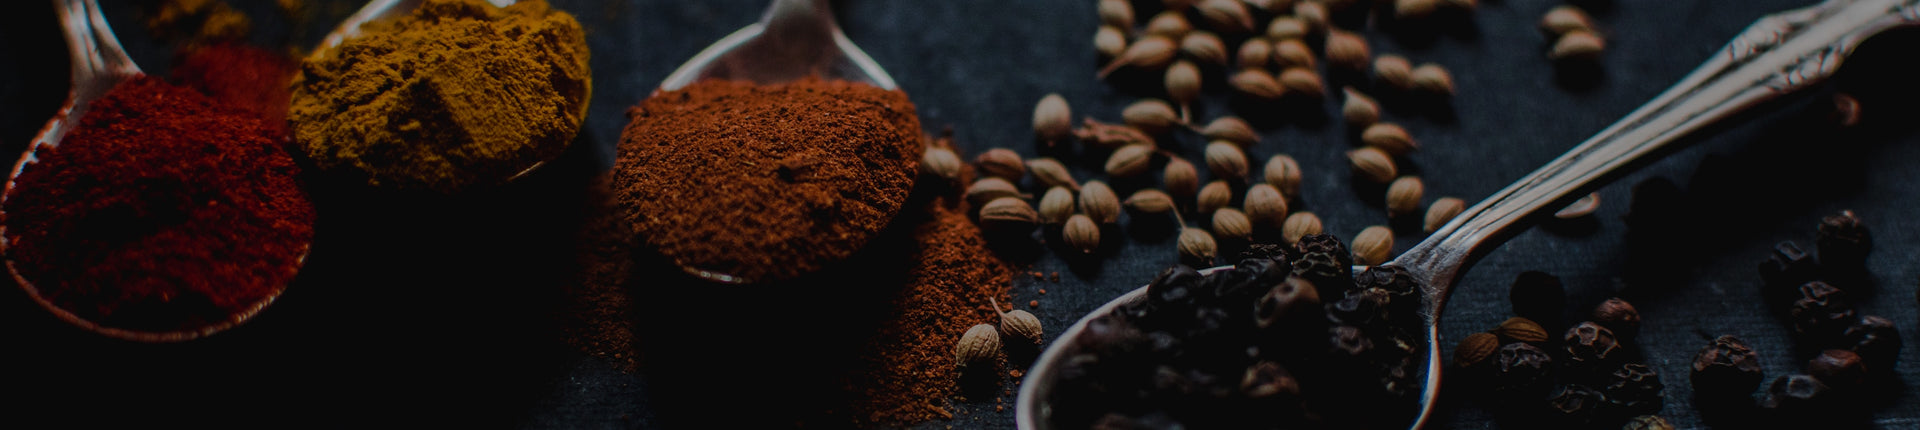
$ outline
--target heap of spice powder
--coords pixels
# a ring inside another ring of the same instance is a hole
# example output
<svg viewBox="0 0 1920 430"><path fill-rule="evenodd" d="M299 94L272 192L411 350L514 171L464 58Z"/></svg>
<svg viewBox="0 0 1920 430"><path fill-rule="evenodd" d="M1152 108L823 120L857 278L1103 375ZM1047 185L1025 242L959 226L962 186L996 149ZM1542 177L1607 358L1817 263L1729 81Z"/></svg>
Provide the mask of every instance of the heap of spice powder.
<svg viewBox="0 0 1920 430"><path fill-rule="evenodd" d="M501 9L481 0L427 0L406 17L363 25L361 35L307 57L294 81L290 118L295 142L317 169L384 188L448 192L503 183L560 154L574 138L586 113L590 90L589 53L580 24L569 14L551 9L544 0L530 0Z"/></svg>
<svg viewBox="0 0 1920 430"><path fill-rule="evenodd" d="M954 195L937 199L925 207L929 219L914 227L912 256L906 284L891 303L890 316L861 355L861 361L847 387L855 397L851 409L862 428L874 425L895 426L953 417L945 402L958 392L960 377L953 348L965 330L975 325L999 320L991 302L1009 303L1008 289L1015 268L992 254L980 229L968 218L968 203Z"/></svg>
<svg viewBox="0 0 1920 430"><path fill-rule="evenodd" d="M43 301L76 317L104 327L141 332L171 332L201 329L259 309L292 279L313 236L314 208L296 179L298 169L280 141L259 120L217 104L204 95L145 76L124 82L93 103L59 145L36 150L37 162L26 166L5 198L6 255Z"/></svg>
<svg viewBox="0 0 1920 430"><path fill-rule="evenodd" d="M280 137L287 133L286 121L290 97L289 82L297 71L298 61L279 52L231 43L201 45L183 54L170 71L174 82L198 90L214 99L219 104L243 110L257 117Z"/></svg>
<svg viewBox="0 0 1920 430"><path fill-rule="evenodd" d="M809 78L785 84L767 85L721 80L700 81L680 90L659 93L628 112L631 121L623 133L615 165L615 192L627 219L643 242L680 266L728 274L753 282L792 278L849 257L886 226L905 203L913 183L922 148L915 109L904 93L857 83Z"/></svg>

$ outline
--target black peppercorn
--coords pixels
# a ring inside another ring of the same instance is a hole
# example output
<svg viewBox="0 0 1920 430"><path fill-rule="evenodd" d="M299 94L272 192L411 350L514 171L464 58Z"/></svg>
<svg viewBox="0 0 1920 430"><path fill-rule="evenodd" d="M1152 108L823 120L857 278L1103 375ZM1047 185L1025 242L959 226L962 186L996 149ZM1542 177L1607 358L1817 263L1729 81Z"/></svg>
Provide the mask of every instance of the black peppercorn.
<svg viewBox="0 0 1920 430"><path fill-rule="evenodd" d="M1762 368L1757 355L1740 339L1731 335L1723 335L1713 340L1694 357L1690 379L1695 392L1703 401L1714 402L1735 398L1743 399L1759 385L1763 377Z"/></svg>
<svg viewBox="0 0 1920 430"><path fill-rule="evenodd" d="M1591 319L1625 339L1631 339L1636 335L1641 323L1640 315L1634 306L1621 298L1610 298L1595 307L1591 315Z"/></svg>
<svg viewBox="0 0 1920 430"><path fill-rule="evenodd" d="M1610 370L1610 366L1619 356L1620 346L1618 337L1609 329L1591 321L1586 321L1568 329L1563 339L1569 368L1579 370L1604 372Z"/></svg>
<svg viewBox="0 0 1920 430"><path fill-rule="evenodd" d="M1842 347L1848 349L1858 355L1869 372L1876 374L1886 374L1892 371L1902 345L1902 341L1892 321L1878 316L1865 316L1842 332L1843 342Z"/></svg>
<svg viewBox="0 0 1920 430"><path fill-rule="evenodd" d="M1268 259L1289 267L1291 259L1289 253L1291 249L1288 245L1268 243L1256 243L1248 246L1248 248L1239 253L1238 258L1242 260L1254 258Z"/></svg>
<svg viewBox="0 0 1920 430"><path fill-rule="evenodd" d="M1496 392L1522 399L1530 398L1544 388L1551 378L1549 373L1552 365L1552 359L1546 351L1526 343L1510 343L1502 346L1497 354L1496 366L1492 386Z"/></svg>
<svg viewBox="0 0 1920 430"><path fill-rule="evenodd" d="M1829 349L1811 359L1807 366L1807 373L1833 389L1845 391L1861 385L1865 381L1866 371L1860 357L1851 351L1838 349Z"/></svg>
<svg viewBox="0 0 1920 430"><path fill-rule="evenodd" d="M1813 376L1804 374L1796 374L1778 377L1769 387L1767 395L1762 406L1789 414L1783 418L1802 418L1804 414L1815 413L1828 404L1830 388Z"/></svg>
<svg viewBox="0 0 1920 430"><path fill-rule="evenodd" d="M1566 294L1559 278L1544 272L1536 271L1529 271L1518 274L1510 288L1509 297L1514 314L1520 317L1526 318L1542 325L1553 332L1557 332L1563 323L1563 310L1566 304Z"/></svg>
<svg viewBox="0 0 1920 430"><path fill-rule="evenodd" d="M1829 270L1841 274L1855 274L1864 270L1866 257L1872 246L1872 241L1868 229L1861 219L1851 210L1844 210L1837 214L1824 217L1817 228L1816 247L1821 265Z"/></svg>
<svg viewBox="0 0 1920 430"><path fill-rule="evenodd" d="M1353 285L1351 256L1346 246L1332 235L1325 234L1305 235L1294 244L1294 253L1297 257L1292 263L1294 276L1304 277L1318 287L1323 297L1336 297Z"/></svg>
<svg viewBox="0 0 1920 430"><path fill-rule="evenodd" d="M1288 322L1297 322L1305 317L1318 317L1321 313L1321 303L1316 288L1309 282L1302 278L1288 278L1286 281L1272 287L1255 305L1254 313L1257 326L1264 329L1283 329L1289 326Z"/></svg>
<svg viewBox="0 0 1920 430"><path fill-rule="evenodd" d="M1339 325L1329 328L1329 339L1330 351L1336 360L1347 360L1351 363L1371 358L1375 347L1371 337L1360 327L1349 325Z"/></svg>
<svg viewBox="0 0 1920 430"><path fill-rule="evenodd" d="M1288 398L1295 397L1301 393L1298 381L1279 363L1268 361L1260 361L1246 369L1240 382L1241 394L1248 398L1258 399L1276 397Z"/></svg>
<svg viewBox="0 0 1920 430"><path fill-rule="evenodd" d="M1603 393L1588 386L1577 384L1569 384L1558 388L1549 398L1549 407L1562 422L1578 427L1588 427L1607 420L1607 416L1611 414L1609 401Z"/></svg>
<svg viewBox="0 0 1920 430"><path fill-rule="evenodd" d="M1835 338L1848 326L1856 321L1854 310L1846 298L1844 292L1824 282L1814 281L1802 285L1799 289L1801 297L1795 301L1789 311L1794 330L1807 339L1822 343L1830 341Z"/></svg>
<svg viewBox="0 0 1920 430"><path fill-rule="evenodd" d="M1630 363L1622 366L1611 373L1602 389L1610 401L1615 402L1626 413L1634 415L1644 415L1656 413L1664 406L1664 398L1662 393L1664 386L1658 373L1648 366L1640 363Z"/></svg>
<svg viewBox="0 0 1920 430"><path fill-rule="evenodd" d="M1797 289L1800 285L1817 280L1819 269L1811 255L1805 252L1794 242L1787 241L1776 244L1766 260L1759 263L1759 272L1763 281L1762 288L1763 298L1772 308L1779 310L1788 308L1799 296Z"/></svg>

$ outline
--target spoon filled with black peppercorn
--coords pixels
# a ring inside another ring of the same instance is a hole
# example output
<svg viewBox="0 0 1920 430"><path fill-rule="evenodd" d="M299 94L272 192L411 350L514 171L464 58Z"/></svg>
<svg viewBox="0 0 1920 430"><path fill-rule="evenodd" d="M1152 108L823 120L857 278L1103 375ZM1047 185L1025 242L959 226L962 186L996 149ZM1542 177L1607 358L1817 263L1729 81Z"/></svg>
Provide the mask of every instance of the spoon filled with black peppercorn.
<svg viewBox="0 0 1920 430"><path fill-rule="evenodd" d="M1163 413L1127 416L1085 409L1085 402L1148 403L1217 398L1187 405L1223 404L1214 419L1264 419L1278 427L1343 417L1365 421L1365 428L1424 427L1432 415L1442 372L1437 325L1451 290L1470 265L1531 224L1626 173L1680 147L1682 138L1766 101L1800 90L1831 76L1861 41L1888 29L1920 25L1920 0L1829 0L1815 6L1768 15L1748 27L1712 57L1664 93L1551 162L1466 210L1424 240L1385 265L1347 270L1346 248L1333 238L1304 239L1291 250L1270 251L1271 258L1250 258L1234 266L1195 271L1180 266L1092 311L1062 333L1035 362L1021 386L1016 417L1019 428L1032 430L1079 427L1114 420L1139 424L1179 424L1179 418ZM1154 358L1196 363L1189 353L1204 343L1229 352L1243 367L1180 372ZM1300 359L1265 352L1280 346L1297 346L1302 336L1333 353L1335 358ZM1312 388L1348 387L1326 381L1371 381L1374 387L1358 392L1310 392ZM1124 383L1128 375L1152 375L1118 398L1099 397ZM1327 324L1325 331L1273 330L1288 324ZM1387 322L1381 333L1365 334L1376 318ZM1228 335L1193 338L1171 334L1218 332ZM1201 389L1220 386L1240 391L1233 395ZM1330 399L1369 400L1360 407ZM1327 376L1341 372L1365 374L1360 378ZM1249 312L1232 311L1234 299ZM1239 384L1206 384L1222 378ZM1232 329L1236 320L1254 327Z"/></svg>

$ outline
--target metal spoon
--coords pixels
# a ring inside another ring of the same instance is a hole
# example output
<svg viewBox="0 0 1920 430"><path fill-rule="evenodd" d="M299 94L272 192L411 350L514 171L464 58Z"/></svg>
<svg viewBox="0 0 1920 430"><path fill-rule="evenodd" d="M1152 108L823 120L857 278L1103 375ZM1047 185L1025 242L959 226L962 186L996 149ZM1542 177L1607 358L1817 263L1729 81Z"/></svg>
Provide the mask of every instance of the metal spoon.
<svg viewBox="0 0 1920 430"><path fill-rule="evenodd" d="M890 75L844 35L833 16L827 0L773 0L758 22L739 29L702 50L666 77L655 92L678 90L700 80L713 79L741 80L762 84L778 84L812 76L824 79L867 83L882 89L898 89ZM725 272L681 264L684 271L697 277L721 283L742 284L757 281Z"/></svg>
<svg viewBox="0 0 1920 430"><path fill-rule="evenodd" d="M68 44L71 60L71 90L65 106L50 119L30 144L0 191L0 218L4 218L5 198L12 192L21 173L39 162L36 153L39 149L56 147L84 116L91 102L102 97L121 83L144 74L124 51L94 0L55 0L55 8ZM286 287L281 286L268 296L223 320L204 326L163 332L143 331L104 326L59 307L43 296L33 283L20 274L9 252L5 261L7 271L35 302L61 319L89 331L116 338L144 342L176 342L202 337L228 329L245 322L274 301ZM4 233L5 224L0 224L0 250L10 246ZM297 268L303 263L306 253L304 249L293 264Z"/></svg>
<svg viewBox="0 0 1920 430"><path fill-rule="evenodd" d="M1467 210L1388 264L1406 268L1421 281L1427 305L1423 312L1428 354L1420 411L1410 428L1421 428L1431 418L1442 371L1437 327L1442 310L1455 282L1474 261L1539 219L1543 208L1558 208L1655 158L1656 151L1678 149L1670 144L1687 135L1765 101L1799 90L1832 75L1860 41L1891 28L1920 25L1920 0L1828 0L1818 5L1769 15L1752 24L1715 55L1667 91L1558 158ZM1047 399L1055 379L1054 368L1071 353L1067 349L1091 319L1144 296L1144 286L1101 306L1062 333L1038 359L1022 384L1015 415L1019 429L1049 429Z"/></svg>

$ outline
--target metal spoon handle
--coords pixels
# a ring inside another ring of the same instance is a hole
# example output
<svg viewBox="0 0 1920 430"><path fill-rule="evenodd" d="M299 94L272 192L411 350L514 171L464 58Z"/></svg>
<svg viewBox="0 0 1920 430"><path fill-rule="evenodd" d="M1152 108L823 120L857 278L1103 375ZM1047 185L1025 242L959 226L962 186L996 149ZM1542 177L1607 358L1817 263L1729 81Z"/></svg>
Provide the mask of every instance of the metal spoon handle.
<svg viewBox="0 0 1920 430"><path fill-rule="evenodd" d="M70 52L70 92L65 106L42 129L21 160L22 164L34 160L33 153L41 145L52 146L57 144L85 112L89 102L103 96L124 79L142 74L139 68L124 51L94 0L54 0L56 12Z"/></svg>
<svg viewBox="0 0 1920 430"><path fill-rule="evenodd" d="M1397 264L1428 269L1430 308L1436 314L1459 272L1480 254L1495 248L1541 209L1562 205L1651 158L1646 156L1692 133L1755 105L1808 86L1832 75L1846 56L1864 39L1889 28L1920 23L1920 0L1827 0L1821 4L1766 16L1749 26L1709 60L1661 95L1553 161L1469 209L1395 260Z"/></svg>

